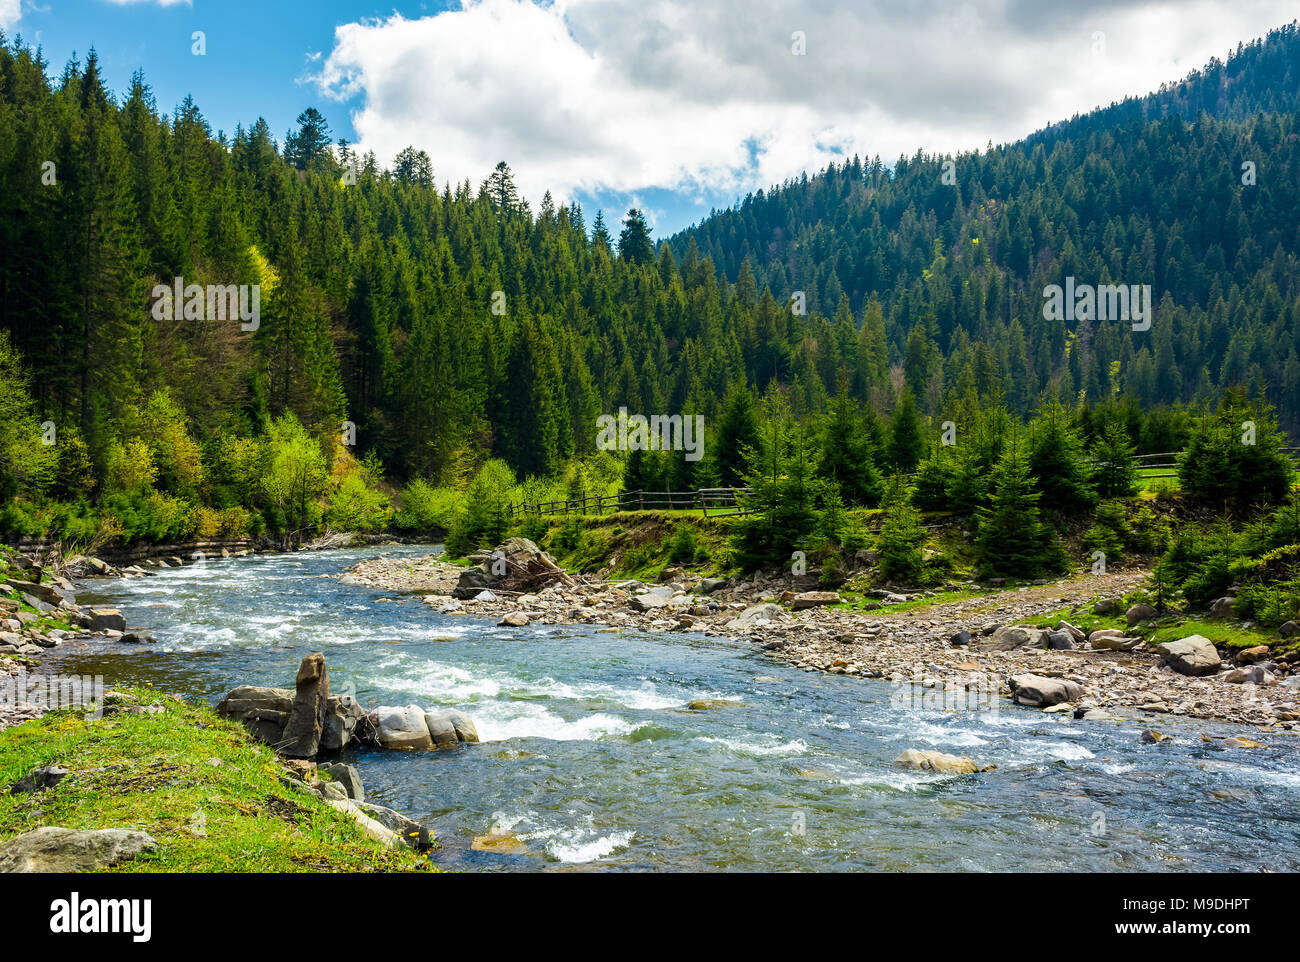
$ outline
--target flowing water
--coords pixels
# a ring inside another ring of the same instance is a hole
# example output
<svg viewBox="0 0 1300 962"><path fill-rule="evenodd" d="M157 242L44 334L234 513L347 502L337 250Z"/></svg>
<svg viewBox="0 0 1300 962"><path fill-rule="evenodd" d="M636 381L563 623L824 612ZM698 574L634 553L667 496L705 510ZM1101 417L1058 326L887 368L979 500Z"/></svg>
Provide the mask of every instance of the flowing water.
<svg viewBox="0 0 1300 962"><path fill-rule="evenodd" d="M134 580L100 580L78 600L111 602L159 641L153 646L77 642L57 649L60 670L103 674L108 685L142 683L214 700L241 682L291 688L298 663L311 650L325 653L333 690L353 692L363 703L457 707L473 716L483 742L447 752L409 753L363 750L343 756L358 767L369 799L426 822L442 840L437 863L462 870L1235 870L1300 870L1300 738L1162 717L1154 724L1175 739L1157 746L1138 741L1151 720L1084 722L1009 705L983 712L901 708L890 684L789 669L743 644L683 633L610 632L583 625L497 629L492 619L438 615L414 598L340 584L331 576L376 553L422 555L427 546L336 551L213 561ZM932 748L969 756L997 770L974 776L947 776L900 770L890 764L906 748ZM1245 734L1268 742L1266 750L1231 750L1200 740L1202 734ZM513 834L521 844L510 853L472 850L472 840L492 832ZM690 710L690 701L717 700L709 710Z"/></svg>

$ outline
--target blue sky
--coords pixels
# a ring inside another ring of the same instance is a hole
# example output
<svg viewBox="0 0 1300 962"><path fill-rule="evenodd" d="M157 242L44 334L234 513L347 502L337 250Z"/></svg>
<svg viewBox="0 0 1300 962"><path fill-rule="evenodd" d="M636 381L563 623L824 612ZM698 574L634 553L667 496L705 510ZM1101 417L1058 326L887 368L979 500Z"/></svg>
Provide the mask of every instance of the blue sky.
<svg viewBox="0 0 1300 962"><path fill-rule="evenodd" d="M161 108L169 110L190 93L215 130L265 117L279 141L308 104L319 107L338 136L373 150L383 164L408 143L429 151L437 180L480 182L499 159L511 164L523 194L536 206L545 190L582 203L590 223L599 208L614 231L628 205L645 209L657 236L665 236L745 194L855 153L891 160L919 149L942 154L1013 140L1054 121L1131 94L1142 94L1297 16L1300 4L1267 0L1079 0L1066 7L1029 0L860 0L514 0L376 3L364 0L0 0L0 27L42 47L55 77L69 57L97 49L108 85L121 92L135 69L143 69ZM192 55L193 31L205 32L206 56Z"/></svg>

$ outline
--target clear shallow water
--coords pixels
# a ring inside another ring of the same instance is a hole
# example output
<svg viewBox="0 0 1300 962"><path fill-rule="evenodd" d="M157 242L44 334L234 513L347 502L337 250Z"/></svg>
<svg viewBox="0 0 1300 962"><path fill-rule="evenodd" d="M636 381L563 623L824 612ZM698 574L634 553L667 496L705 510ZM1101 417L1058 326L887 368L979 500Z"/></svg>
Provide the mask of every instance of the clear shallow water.
<svg viewBox="0 0 1300 962"><path fill-rule="evenodd" d="M427 822L441 838L440 865L468 870L1219 870L1300 870L1300 738L1269 732L1266 751L1224 750L1199 737L1243 733L1231 727L1158 718L1154 727L1177 738L1158 747L1139 743L1143 720L1086 723L1007 705L982 713L896 708L890 684L788 669L745 646L695 635L602 632L589 627L496 628L493 620L439 615L412 598L343 585L329 576L375 554L425 554L428 547L406 546L215 561L130 581L100 581L79 600L110 601L159 640L155 647L73 643L56 650L63 670L103 674L108 684L146 683L215 700L238 683L291 687L298 663L309 651L324 651L334 692L350 691L364 703L460 707L474 717L483 743L444 753L354 752L344 756L358 767L369 798ZM906 748L937 748L999 767L980 776L942 776L894 769L892 760ZM473 852L472 839L494 830L518 836L524 853ZM688 701L724 698L741 704L691 712Z"/></svg>

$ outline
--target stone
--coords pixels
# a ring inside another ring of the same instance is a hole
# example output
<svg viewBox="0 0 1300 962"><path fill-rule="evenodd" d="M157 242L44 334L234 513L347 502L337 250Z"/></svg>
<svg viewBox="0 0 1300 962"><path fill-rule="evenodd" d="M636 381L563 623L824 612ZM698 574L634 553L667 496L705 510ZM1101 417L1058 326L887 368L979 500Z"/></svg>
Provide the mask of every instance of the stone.
<svg viewBox="0 0 1300 962"><path fill-rule="evenodd" d="M528 615L522 612L510 612L503 616L497 623L499 627L526 627L529 623L529 619Z"/></svg>
<svg viewBox="0 0 1300 962"><path fill-rule="evenodd" d="M1046 707L1065 702L1076 702L1083 697L1083 690L1077 683L1063 679L1048 678L1031 674L1022 674L1010 677L1009 682L1016 703L1032 707Z"/></svg>
<svg viewBox="0 0 1300 962"><path fill-rule="evenodd" d="M0 848L0 873L60 873L97 871L157 848L157 841L145 832L122 829L72 830L55 826L45 826L18 836Z"/></svg>
<svg viewBox="0 0 1300 962"><path fill-rule="evenodd" d="M1155 649L1167 662L1172 669L1182 674L1196 676L1216 673L1220 666L1220 660L1217 650L1212 642L1200 635L1193 635L1175 641L1158 644Z"/></svg>
<svg viewBox="0 0 1300 962"><path fill-rule="evenodd" d="M1277 686L1277 680L1271 672L1258 664L1246 667L1240 667L1227 672L1221 677L1224 682L1235 684L1251 684L1263 686Z"/></svg>
<svg viewBox="0 0 1300 962"><path fill-rule="evenodd" d="M1150 729L1142 732L1139 739L1144 743L1151 744L1157 744L1168 740L1172 737Z"/></svg>
<svg viewBox="0 0 1300 962"><path fill-rule="evenodd" d="M1011 650L1023 647L1032 647L1045 648L1047 644L1046 633L1034 628L1029 628L1021 626L1007 626L996 629L984 645L995 650Z"/></svg>
<svg viewBox="0 0 1300 962"><path fill-rule="evenodd" d="M628 606L638 612L643 613L668 606L668 598L660 594L646 593L632 597Z"/></svg>
<svg viewBox="0 0 1300 962"><path fill-rule="evenodd" d="M1143 622L1149 621L1157 616L1158 612L1150 605L1140 603L1132 606L1125 613L1126 622L1130 627Z"/></svg>
<svg viewBox="0 0 1300 962"><path fill-rule="evenodd" d="M428 831L416 821L392 809L371 803L360 802L356 806L364 813L397 835L406 844L421 851L429 848L431 844Z"/></svg>
<svg viewBox="0 0 1300 962"><path fill-rule="evenodd" d="M1078 627L1066 621L1060 620L1057 626L1057 631L1064 631L1068 633L1076 644L1081 644L1087 640L1087 635Z"/></svg>
<svg viewBox="0 0 1300 962"><path fill-rule="evenodd" d="M50 765L37 769L10 786L9 793L16 794L40 791L53 787L69 774L67 769L57 765Z"/></svg>
<svg viewBox="0 0 1300 962"><path fill-rule="evenodd" d="M451 722L456 733L458 740L465 743L478 743L479 739L475 724L469 716L459 710L451 709L443 713Z"/></svg>
<svg viewBox="0 0 1300 962"><path fill-rule="evenodd" d="M375 740L379 747L396 750L415 750L432 748L433 741L424 717L425 712L416 705L401 707L380 706L367 714L367 720L374 733Z"/></svg>
<svg viewBox="0 0 1300 962"><path fill-rule="evenodd" d="M726 629L731 630L754 628L766 623L787 623L791 621L791 616L785 609L771 602L748 607L735 618L726 623Z"/></svg>
<svg viewBox="0 0 1300 962"><path fill-rule="evenodd" d="M1236 656L1237 662L1242 665L1249 665L1268 657L1270 653L1270 648L1266 645L1259 645L1239 651Z"/></svg>
<svg viewBox="0 0 1300 962"><path fill-rule="evenodd" d="M462 572L452 593L454 598L466 600L475 598L478 594L496 583L497 579L492 573L487 563L469 568Z"/></svg>
<svg viewBox="0 0 1300 962"><path fill-rule="evenodd" d="M969 630L962 629L951 636L949 641L952 646L957 647L968 646L971 642L971 634Z"/></svg>
<svg viewBox="0 0 1300 962"><path fill-rule="evenodd" d="M1118 598L1099 599L1093 606L1092 610L1095 615L1104 617L1114 615L1120 613L1123 609L1122 600Z"/></svg>
<svg viewBox="0 0 1300 962"><path fill-rule="evenodd" d="M459 742L454 725L444 712L430 712L424 714L424 721L435 747L440 749L445 748L455 747Z"/></svg>
<svg viewBox="0 0 1300 962"><path fill-rule="evenodd" d="M119 610L110 608L91 608L88 612L91 621L90 628L95 631L113 630L126 631L126 621Z"/></svg>
<svg viewBox="0 0 1300 962"><path fill-rule="evenodd" d="M343 789L347 797L356 802L364 802L364 790L358 772L354 766L341 763L318 764L317 771L328 776Z"/></svg>
<svg viewBox="0 0 1300 962"><path fill-rule="evenodd" d="M893 763L896 767L949 774L974 774L981 770L969 757L949 755L938 751L909 749L898 756Z"/></svg>
<svg viewBox="0 0 1300 962"><path fill-rule="evenodd" d="M1050 633L1048 637L1048 647L1053 650L1073 650L1075 646L1073 635L1069 632L1062 630L1058 630Z"/></svg>
<svg viewBox="0 0 1300 962"><path fill-rule="evenodd" d="M1095 631L1090 638L1090 645L1095 650L1130 651L1142 643L1142 639L1138 637L1126 637L1119 632L1101 634Z"/></svg>
<svg viewBox="0 0 1300 962"><path fill-rule="evenodd" d="M1232 616L1235 599L1229 596L1225 596L1214 600L1211 605L1210 610L1211 614L1215 617L1226 618Z"/></svg>
<svg viewBox="0 0 1300 962"><path fill-rule="evenodd" d="M219 715L241 722L252 736L265 743L275 745L282 740L296 692L286 689L244 685L232 689L216 706Z"/></svg>
<svg viewBox="0 0 1300 962"><path fill-rule="evenodd" d="M295 697L287 719L284 735L277 748L280 754L294 758L313 758L318 753L323 732L329 694L329 679L323 654L311 653L302 660L297 674Z"/></svg>
<svg viewBox="0 0 1300 962"><path fill-rule="evenodd" d="M727 579L717 578L703 578L700 584L700 592L704 594L711 594L726 587L727 583Z"/></svg>
<svg viewBox="0 0 1300 962"><path fill-rule="evenodd" d="M837 591L807 591L794 596L791 602L791 606L794 611L804 610L809 608L840 603L841 598Z"/></svg>
<svg viewBox="0 0 1300 962"><path fill-rule="evenodd" d="M320 751L337 752L347 747L356 737L356 729L365 717L365 711L351 695L331 696L327 699L325 717L320 742Z"/></svg>
<svg viewBox="0 0 1300 962"><path fill-rule="evenodd" d="M1279 626L1279 635L1284 638L1290 638L1300 636L1300 624L1295 621L1288 621Z"/></svg>

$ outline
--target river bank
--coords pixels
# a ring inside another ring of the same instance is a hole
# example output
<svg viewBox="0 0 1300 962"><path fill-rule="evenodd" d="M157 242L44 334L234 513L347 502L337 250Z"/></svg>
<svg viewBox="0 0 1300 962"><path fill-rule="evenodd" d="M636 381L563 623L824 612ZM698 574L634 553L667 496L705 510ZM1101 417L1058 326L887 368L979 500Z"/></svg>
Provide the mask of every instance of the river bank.
<svg viewBox="0 0 1300 962"><path fill-rule="evenodd" d="M248 872L361 871L409 872L429 870L428 861L393 839L383 826L363 824L353 807L312 786L321 784L315 766L287 764L233 722L222 719L206 704L187 704L175 696L143 688L107 692L101 713L62 709L0 732L0 871Z"/></svg>
<svg viewBox="0 0 1300 962"><path fill-rule="evenodd" d="M612 630L691 632L748 642L769 657L804 670L884 680L957 705L990 694L1012 698L1030 675L1034 688L1060 687L1058 695L1040 699L1046 712L1072 711L1081 717L1169 715L1242 724L1284 732L1300 730L1300 678L1292 648L1276 659L1268 652L1219 652L1227 660L1199 677L1181 673L1154 646L1181 633L1168 619L1129 625L1118 600L1145 579L1142 571L1077 576L954 600L885 594L874 611L842 607L834 593L796 591L788 578L704 579L680 569L669 569L661 583L591 580L552 584L534 593L482 592L471 598L452 597L466 568L443 561L436 554L414 559L371 558L340 576L343 583L423 596L424 603L443 615L496 619L504 633L529 625L593 625ZM1263 684L1239 683L1241 677L1262 679ZM1260 672L1233 670L1248 664Z"/></svg>

